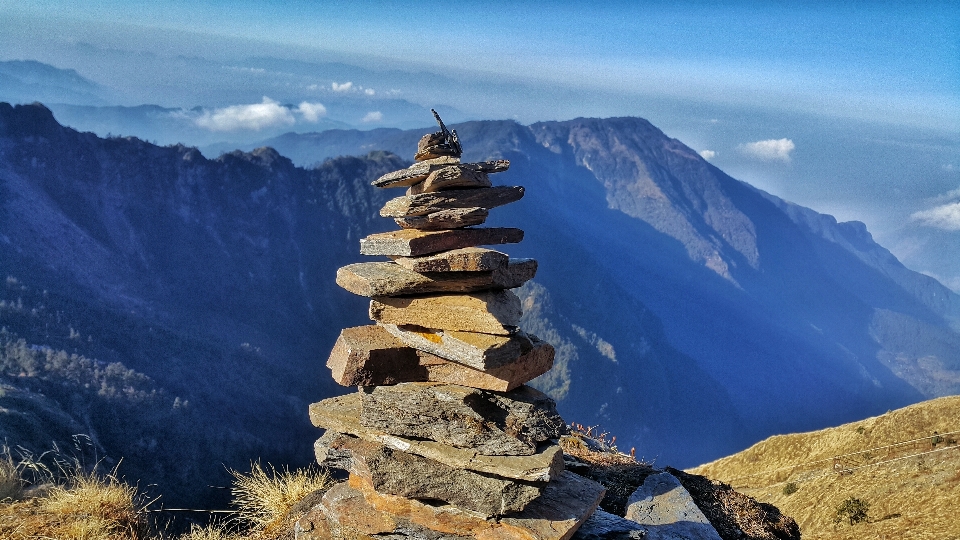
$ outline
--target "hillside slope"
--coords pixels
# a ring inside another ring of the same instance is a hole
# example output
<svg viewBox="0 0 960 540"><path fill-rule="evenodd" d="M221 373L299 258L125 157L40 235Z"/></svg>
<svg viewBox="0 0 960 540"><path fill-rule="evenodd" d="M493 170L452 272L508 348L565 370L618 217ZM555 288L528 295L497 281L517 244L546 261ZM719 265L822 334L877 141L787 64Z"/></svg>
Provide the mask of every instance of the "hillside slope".
<svg viewBox="0 0 960 540"><path fill-rule="evenodd" d="M813 432L773 436L741 452L695 468L689 471L729 483L737 490L774 505L797 520L804 538L829 540L851 538L960 538L960 522L956 519L960 501L960 395L927 401L849 424ZM833 522L838 506L851 496L869 502L868 521L854 525ZM834 468L835 461L845 473L840 475Z"/></svg>

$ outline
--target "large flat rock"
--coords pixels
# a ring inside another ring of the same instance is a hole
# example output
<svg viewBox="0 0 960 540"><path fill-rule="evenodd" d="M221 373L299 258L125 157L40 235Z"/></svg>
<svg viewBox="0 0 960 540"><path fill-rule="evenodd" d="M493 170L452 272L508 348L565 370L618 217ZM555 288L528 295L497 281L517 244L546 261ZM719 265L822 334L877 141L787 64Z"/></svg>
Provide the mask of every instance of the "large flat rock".
<svg viewBox="0 0 960 540"><path fill-rule="evenodd" d="M517 201L523 197L524 191L523 186L496 186L485 188L453 190L449 191L402 196L389 200L380 211L381 217L401 218L411 216L424 215L442 210L456 208L472 208L477 207L490 209Z"/></svg>
<svg viewBox="0 0 960 540"><path fill-rule="evenodd" d="M424 180L432 171L460 162L459 158L449 156L445 156L436 159L419 162L405 169L385 174L372 182L373 186L384 188L403 187L407 187Z"/></svg>
<svg viewBox="0 0 960 540"><path fill-rule="evenodd" d="M689 492L683 487L679 480L668 472L662 472L647 477L644 482L629 498L625 517L642 525L647 529L647 538L657 540L722 540L716 530L695 503Z"/></svg>
<svg viewBox="0 0 960 540"><path fill-rule="evenodd" d="M361 493L369 504L378 510L434 531L473 537L479 540L566 540L572 537L578 528L596 509L605 492L600 484L565 471L558 479L546 485L540 497L533 501L521 512L495 520L489 519L450 505L439 505L377 492L369 482L356 475L350 475L348 485Z"/></svg>
<svg viewBox="0 0 960 540"><path fill-rule="evenodd" d="M399 325L414 325L423 327L502 335L510 335L516 332L522 313L520 298L508 290L493 290L462 294L443 294L401 297L376 297L370 301L369 318L379 323Z"/></svg>
<svg viewBox="0 0 960 540"><path fill-rule="evenodd" d="M348 483L344 482L333 486L325 492L319 504L314 506L295 523L294 530L295 540L357 540L378 538L384 540L469 540L473 538L450 533L442 533L430 530L402 518L378 510L368 503L361 492L353 488Z"/></svg>
<svg viewBox="0 0 960 540"><path fill-rule="evenodd" d="M509 289L518 287L535 276L538 263L532 259L514 259L505 267L489 272L447 272L425 273L414 272L392 262L375 262L351 264L338 269L336 279L337 284L348 291L366 297L396 296L451 292L470 292L494 289Z"/></svg>
<svg viewBox="0 0 960 540"><path fill-rule="evenodd" d="M347 434L392 448L434 460L454 468L463 469L513 479L534 482L545 482L556 478L563 470L562 452L557 444L541 443L531 456L488 456L471 449L458 448L434 441L406 438L363 427L360 422L361 399L357 393L321 401L310 406L310 418L314 425L329 430L315 444L315 453L319 463L338 469L349 469L349 456L337 449L342 446L332 443L340 433Z"/></svg>
<svg viewBox="0 0 960 540"><path fill-rule="evenodd" d="M356 475L368 481L377 492L409 498L445 502L477 513L485 517L497 517L505 514L519 512L540 495L545 484L506 479L451 467L436 461L357 438L342 437L337 441L352 453L350 475Z"/></svg>
<svg viewBox="0 0 960 540"><path fill-rule="evenodd" d="M488 173L463 165L459 164L445 167L431 172L425 180L409 187L406 194L412 195L435 192L457 188L461 189L468 188L483 188L492 186Z"/></svg>
<svg viewBox="0 0 960 540"><path fill-rule="evenodd" d="M556 411L555 402L543 393L526 386L504 393L487 391L452 385L433 383L404 383L396 385L362 388L361 425L387 433L411 438L428 439L460 448L468 448L485 455L531 455L536 453L538 444L566 433L566 424Z"/></svg>
<svg viewBox="0 0 960 540"><path fill-rule="evenodd" d="M482 208L459 208L455 209L446 209L420 216L413 216L402 218L395 218L395 222L403 229L432 230L441 230L462 228L479 225L485 222L489 214L489 210Z"/></svg>
<svg viewBox="0 0 960 540"><path fill-rule="evenodd" d="M386 330L407 345L451 361L483 371L489 371L515 362L521 357L533 350L534 343L527 334L519 331L508 336L458 331L448 331L412 326L402 326L383 324Z"/></svg>
<svg viewBox="0 0 960 540"><path fill-rule="evenodd" d="M467 247L513 243L521 242L524 234L521 229L513 228L471 228L440 230L426 230L408 229L372 234L360 240L360 253L366 255L406 256L412 257Z"/></svg>
<svg viewBox="0 0 960 540"><path fill-rule="evenodd" d="M492 249L477 247L469 247L418 257L393 257L394 262L407 269L416 272L483 272L499 270L505 268L511 259L507 254Z"/></svg>
<svg viewBox="0 0 960 540"><path fill-rule="evenodd" d="M551 345L528 334L533 344L532 349L515 361L487 371L480 371L407 346L379 325L370 325L344 329L335 344L326 364L336 382L344 386L369 386L390 385L403 382L442 382L482 389L505 392L513 389L548 371L553 366L554 350Z"/></svg>
<svg viewBox="0 0 960 540"><path fill-rule="evenodd" d="M431 160L418 162L406 169L385 174L371 183L377 187L386 188L411 186L424 180L434 171L445 168L453 164L459 164L459 158L445 156ZM509 166L509 160L498 160L485 162L461 164L463 168L474 172L490 174L507 170Z"/></svg>

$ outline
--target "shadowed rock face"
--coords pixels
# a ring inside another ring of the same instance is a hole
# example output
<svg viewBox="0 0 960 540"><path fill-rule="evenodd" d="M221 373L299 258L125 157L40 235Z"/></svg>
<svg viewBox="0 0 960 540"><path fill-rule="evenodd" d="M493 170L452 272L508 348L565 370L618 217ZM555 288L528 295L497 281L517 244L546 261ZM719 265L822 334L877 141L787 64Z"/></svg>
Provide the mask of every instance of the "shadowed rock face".
<svg viewBox="0 0 960 540"><path fill-rule="evenodd" d="M525 185L524 199L491 211L485 226L523 228L525 241L504 251L541 262L536 278L518 291L524 313L520 327L557 347L555 369L533 384L554 396L564 417L617 434L617 445L664 463L691 466L738 450L770 434L811 429L877 414L935 394L960 392L950 382L960 366L954 322L957 297L931 279L906 270L863 229L771 197L724 174L640 118L547 122L527 127L511 122L473 122L455 126L467 150L464 162L509 158L510 169L490 177L495 185ZM145 434L134 452L130 435L100 438L110 454L125 455L125 464L175 481L139 476L147 482L187 485L184 464L218 459L240 469L254 456L307 464L314 435L302 412L307 402L342 392L322 365L341 328L367 324L368 301L341 290L330 280L339 267L355 261L360 238L397 227L391 219L375 217L392 194L368 183L407 164L393 155L335 159L311 171L296 167L282 155L293 154L295 139L277 140L278 151L234 152L210 161L191 148L155 146L132 138L102 139L61 127L43 106L0 106L0 274L19 281L0 288L4 301L31 303L24 311L0 310L0 323L32 344L53 346L144 373L162 396L158 414L177 414L160 436ZM381 148L409 156L424 130L311 134L309 162ZM176 442L207 440L203 432L229 434L224 444ZM227 478L212 478L194 485L223 485ZM121 421L104 413L100 426Z"/></svg>

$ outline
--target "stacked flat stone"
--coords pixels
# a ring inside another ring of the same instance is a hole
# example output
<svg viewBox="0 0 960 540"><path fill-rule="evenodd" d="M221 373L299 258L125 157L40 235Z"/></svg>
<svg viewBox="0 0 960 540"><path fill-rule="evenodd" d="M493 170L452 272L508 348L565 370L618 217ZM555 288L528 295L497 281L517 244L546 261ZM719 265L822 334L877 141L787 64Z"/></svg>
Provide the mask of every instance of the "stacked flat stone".
<svg viewBox="0 0 960 540"><path fill-rule="evenodd" d="M358 392L310 405L311 422L327 430L314 446L320 464L349 471L349 480L328 490L323 499L300 523L305 538L348 538L384 535L392 538L568 539L596 508L605 492L601 485L564 470L563 455L557 441L567 428L550 397L524 384L551 369L554 360L553 346L518 328L522 302L511 290L534 277L538 265L533 259L512 259L499 251L478 247L522 241L522 229L480 227L492 208L519 200L525 191L520 186L492 186L489 175L509 168L508 160L463 164L456 132L449 132L437 116L442 131L421 138L414 166L384 175L372 183L380 188L407 187L406 195L388 201L379 214L395 219L401 230L368 236L360 241L362 254L388 256L391 261L351 264L338 270L337 283L350 292L370 298L369 315L376 324L343 330L326 364L340 385L360 387Z"/></svg>

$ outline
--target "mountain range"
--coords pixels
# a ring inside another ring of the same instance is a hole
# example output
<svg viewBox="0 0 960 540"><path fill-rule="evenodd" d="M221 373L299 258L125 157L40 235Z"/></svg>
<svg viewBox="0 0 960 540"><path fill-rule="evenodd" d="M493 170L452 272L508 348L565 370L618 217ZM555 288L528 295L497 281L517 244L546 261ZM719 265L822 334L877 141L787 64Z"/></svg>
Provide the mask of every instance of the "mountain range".
<svg viewBox="0 0 960 540"><path fill-rule="evenodd" d="M219 462L235 468L254 457L300 465L309 462L314 431L306 420L306 403L349 390L331 384L322 364L340 328L367 323L367 302L336 287L335 268L359 260L358 239L396 226L376 214L392 193L369 186L371 179L407 164L424 129L335 130L279 137L250 152L229 151L212 160L186 145L160 147L132 137L103 138L61 126L44 105L0 105L0 275L7 276L0 311L4 357L0 405L21 416L0 416L0 429L10 442L43 428L52 440L64 441L81 427L98 450L123 460L128 474L157 485L172 500L212 500L217 494L204 486L226 485ZM552 395L565 418L616 435L618 446L661 464L687 467L735 452L774 433L819 429L960 390L960 298L934 279L908 270L858 222L839 223L827 215L789 203L726 175L689 148L638 117L519 124L510 120L455 124L465 149L464 160L509 159L512 167L494 181L527 187L524 200L492 212L490 225L523 227L526 240L504 250L540 260L539 275L519 291L525 310L522 326L557 346L556 368L534 384Z"/></svg>

